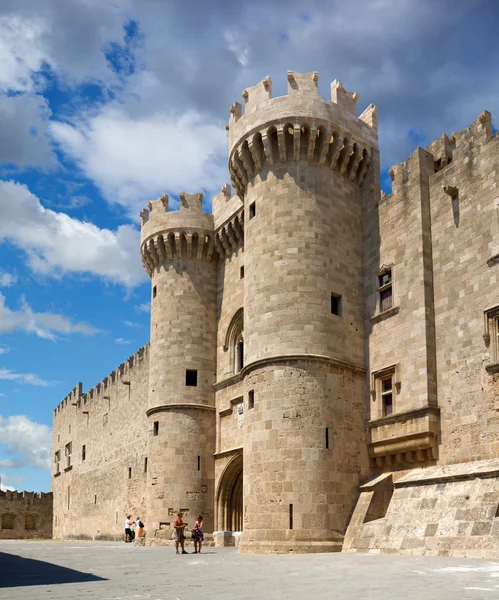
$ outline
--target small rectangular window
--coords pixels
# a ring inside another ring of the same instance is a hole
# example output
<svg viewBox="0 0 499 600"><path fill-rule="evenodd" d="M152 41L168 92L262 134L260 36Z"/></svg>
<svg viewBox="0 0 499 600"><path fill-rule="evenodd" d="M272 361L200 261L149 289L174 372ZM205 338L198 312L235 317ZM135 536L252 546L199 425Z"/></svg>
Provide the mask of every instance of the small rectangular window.
<svg viewBox="0 0 499 600"><path fill-rule="evenodd" d="M197 458L197 470L200 471L201 462L201 458L199 455Z"/></svg>
<svg viewBox="0 0 499 600"><path fill-rule="evenodd" d="M65 449L66 464L66 468L72 467L71 466L72 442L66 444Z"/></svg>
<svg viewBox="0 0 499 600"><path fill-rule="evenodd" d="M97 495L94 495L94 505L98 504L97 503Z"/></svg>
<svg viewBox="0 0 499 600"><path fill-rule="evenodd" d="M71 434L71 425L69 425L69 434Z"/></svg>
<svg viewBox="0 0 499 600"><path fill-rule="evenodd" d="M154 286L153 289L153 299L156 298L157 292L157 286Z"/></svg>
<svg viewBox="0 0 499 600"><path fill-rule="evenodd" d="M254 407L254 403L255 399L254 394L254 390L250 390L248 393L248 407L249 409L253 409Z"/></svg>
<svg viewBox="0 0 499 600"><path fill-rule="evenodd" d="M148 465L148 459L149 458L145 457L144 462L144 473L147 473Z"/></svg>
<svg viewBox="0 0 499 600"><path fill-rule="evenodd" d="M391 308L393 304L393 295L392 272L390 268L381 273L378 277L379 308L379 312L383 312Z"/></svg>
<svg viewBox="0 0 499 600"><path fill-rule="evenodd" d="M107 413L103 415L103 425L105 426L108 422L108 415Z"/></svg>
<svg viewBox="0 0 499 600"><path fill-rule="evenodd" d="M244 278L244 266L241 266L240 269L240 279Z"/></svg>
<svg viewBox="0 0 499 600"><path fill-rule="evenodd" d="M250 204L249 209L249 219L251 219L255 217L256 213L256 206L255 202L254 202Z"/></svg>
<svg viewBox="0 0 499 600"><path fill-rule="evenodd" d="M197 370L188 370L190 369L186 370L186 386L197 386Z"/></svg>
<svg viewBox="0 0 499 600"><path fill-rule="evenodd" d="M335 315L340 316L342 315L342 299L341 295L336 294L332 293L331 296L331 313Z"/></svg>
<svg viewBox="0 0 499 600"><path fill-rule="evenodd" d="M329 449L329 428L326 428L325 433L325 443L326 449Z"/></svg>
<svg viewBox="0 0 499 600"><path fill-rule="evenodd" d="M293 528L293 504L289 504L289 529L292 530Z"/></svg>
<svg viewBox="0 0 499 600"><path fill-rule="evenodd" d="M60 471L60 462L61 454L60 450L55 453L54 461L55 463L55 473L59 473Z"/></svg>
<svg viewBox="0 0 499 600"><path fill-rule="evenodd" d="M86 459L86 447L84 444L82 447L82 461L85 461Z"/></svg>
<svg viewBox="0 0 499 600"><path fill-rule="evenodd" d="M132 469L130 466L128 469L128 478L131 479L132 477Z"/></svg>
<svg viewBox="0 0 499 600"><path fill-rule="evenodd" d="M382 412L382 416L388 416L392 414L393 410L393 379L391 375L387 377L380 380L381 386Z"/></svg>
<svg viewBox="0 0 499 600"><path fill-rule="evenodd" d="M153 427L153 434L154 436L158 436L159 432L159 421L155 421Z"/></svg>

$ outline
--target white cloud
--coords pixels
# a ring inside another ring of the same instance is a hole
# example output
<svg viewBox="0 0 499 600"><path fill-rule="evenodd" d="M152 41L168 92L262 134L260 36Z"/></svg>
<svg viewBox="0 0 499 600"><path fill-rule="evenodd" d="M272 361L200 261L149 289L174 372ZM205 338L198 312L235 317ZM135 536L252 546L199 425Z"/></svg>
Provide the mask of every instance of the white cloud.
<svg viewBox="0 0 499 600"><path fill-rule="evenodd" d="M57 334L68 335L75 333L79 333L85 335L93 335L99 331L95 327L83 322L74 322L62 315L46 312L34 312L22 295L20 302L20 310L11 310L5 304L5 298L0 292L0 333L16 330L22 330L36 335L41 338L48 339L54 341L57 339Z"/></svg>
<svg viewBox="0 0 499 600"><path fill-rule="evenodd" d="M151 309L151 305L150 302L145 302L147 303L142 303L136 307L137 312L142 312L149 313Z"/></svg>
<svg viewBox="0 0 499 600"><path fill-rule="evenodd" d="M38 18L27 20L19 16L8 16L0 17L0 63L3 67L0 71L0 91L29 91L33 89L34 85L32 78L33 73L41 68L43 62L47 57L47 53L43 48L42 37L50 25L42 19Z"/></svg>
<svg viewBox="0 0 499 600"><path fill-rule="evenodd" d="M57 384L57 382L46 381L35 374L29 373L18 373L13 371L9 369L0 368L0 380L16 381L20 383L25 384L36 386L45 387L49 387Z"/></svg>
<svg viewBox="0 0 499 600"><path fill-rule="evenodd" d="M122 322L124 323L124 325L131 328L140 328L141 326L140 324L136 323L126 320Z"/></svg>
<svg viewBox="0 0 499 600"><path fill-rule="evenodd" d="M249 45L243 36L233 31L225 31L224 37L227 43L228 49L233 52L239 64L244 67L248 66L249 61L249 57L250 49Z"/></svg>
<svg viewBox="0 0 499 600"><path fill-rule="evenodd" d="M52 211L43 207L37 197L31 193L27 187L13 181L0 181L0 240L7 240L25 252L29 267L35 272L52 276L58 276L68 273L90 273L114 282L130 285L134 285L146 279L146 274L141 264L139 245L140 234L137 229L129 225L119 226L116 231L102 229L91 223L72 218L65 213Z"/></svg>
<svg viewBox="0 0 499 600"><path fill-rule="evenodd" d="M13 458L4 458L3 461L12 460L16 467L25 466L30 466L39 469L49 470L51 465L51 433L48 426L31 421L28 417L22 415L10 416L6 418L0 415L0 443L6 446L7 454ZM9 466L5 464L2 466Z"/></svg>
<svg viewBox="0 0 499 600"><path fill-rule="evenodd" d="M131 343L131 341L123 338L116 338L114 343L126 345Z"/></svg>
<svg viewBox="0 0 499 600"><path fill-rule="evenodd" d="M39 95L29 94L6 96L0 95L0 163L12 164L19 168L30 166L41 167L48 167L56 164L56 160L53 154L48 133L48 123L51 113L47 100Z"/></svg>
<svg viewBox="0 0 499 600"><path fill-rule="evenodd" d="M6 490L14 491L15 489L16 488L9 485L5 485L3 482L5 478L5 475L3 474L1 475L0 476L0 490L3 491L8 491Z"/></svg>
<svg viewBox="0 0 499 600"><path fill-rule="evenodd" d="M17 275L6 272L1 272L0 270L0 287L10 287L16 283L17 283ZM1 349L0 352L1 354Z"/></svg>
<svg viewBox="0 0 499 600"><path fill-rule="evenodd" d="M95 182L109 201L124 204L135 218L148 200L166 192L177 194L181 191L214 190L227 178L225 163L226 159L226 136L222 122L217 122L195 111L189 110L179 115L161 113L140 117L132 117L121 108L107 107L99 115L72 125L60 122L52 123L52 134L63 150L77 161L85 175Z"/></svg>

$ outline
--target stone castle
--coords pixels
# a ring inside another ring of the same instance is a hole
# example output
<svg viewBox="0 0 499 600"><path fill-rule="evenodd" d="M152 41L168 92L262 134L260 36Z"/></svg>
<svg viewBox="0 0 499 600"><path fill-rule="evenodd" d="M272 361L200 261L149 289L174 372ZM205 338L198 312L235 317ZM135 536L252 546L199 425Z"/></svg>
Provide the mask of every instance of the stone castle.
<svg viewBox="0 0 499 600"><path fill-rule="evenodd" d="M270 78L243 92L244 108L237 102L229 109L229 167L235 195L227 184L213 200L213 215L202 212L202 194L180 193L180 210L171 211L166 194L141 212L141 254L151 281L151 336L148 344L85 394L80 383L54 410L53 447L54 537L120 538L126 513L145 521L148 544L170 539L175 514L181 510L190 526L200 512L218 544L238 544L240 553L364 551L483 556L499 551L499 137L493 134L490 113L484 112L468 128L435 141L390 170L393 193L381 192L376 109L372 104L357 118L357 97L336 81L331 85L331 101L318 96L318 73L300 74L289 71L287 96L273 98Z"/></svg>

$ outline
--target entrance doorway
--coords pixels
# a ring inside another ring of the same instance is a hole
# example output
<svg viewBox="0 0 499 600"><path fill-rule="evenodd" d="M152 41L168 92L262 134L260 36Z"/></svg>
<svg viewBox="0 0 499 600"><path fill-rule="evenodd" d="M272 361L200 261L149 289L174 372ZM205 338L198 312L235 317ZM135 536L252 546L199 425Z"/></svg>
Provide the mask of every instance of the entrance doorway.
<svg viewBox="0 0 499 600"><path fill-rule="evenodd" d="M229 463L226 467L223 473L219 484L217 496L217 523L216 527L218 531L242 532L243 528L243 454L238 454Z"/></svg>

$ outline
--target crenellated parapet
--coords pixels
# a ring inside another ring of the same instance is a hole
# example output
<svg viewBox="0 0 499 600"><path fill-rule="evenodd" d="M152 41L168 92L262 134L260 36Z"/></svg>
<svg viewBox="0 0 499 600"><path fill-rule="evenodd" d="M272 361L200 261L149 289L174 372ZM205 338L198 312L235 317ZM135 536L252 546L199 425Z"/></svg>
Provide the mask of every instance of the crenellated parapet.
<svg viewBox="0 0 499 600"><path fill-rule="evenodd" d="M136 364L149 359L149 344L140 348L132 355L115 369L111 373L85 393L82 392L82 382L79 382L73 389L59 404L54 410L54 418L67 406L74 406L77 410L85 407L87 403L103 394L105 394L109 387L117 382L128 383L130 373Z"/></svg>
<svg viewBox="0 0 499 600"><path fill-rule="evenodd" d="M52 503L53 497L52 491L46 493L42 492L26 491L6 490L4 491L0 490L0 498L13 501L27 502L31 502Z"/></svg>
<svg viewBox="0 0 499 600"><path fill-rule="evenodd" d="M233 184L239 196L244 198L247 183L267 166L294 161L314 162L336 172L362 187L370 166L373 148L377 148L377 109L371 104L360 117L356 117L356 105L358 94L346 91L340 82L334 81L331 85L331 100L326 100L318 96L318 73L299 74L288 70L288 95L272 99L272 82L268 76L256 86L245 89L242 95L245 101L244 112L241 103L234 103L230 110L231 114L228 126L229 134L229 167Z"/></svg>
<svg viewBox="0 0 499 600"><path fill-rule="evenodd" d="M144 267L151 277L154 270L169 261L180 259L194 259L211 261L215 250L213 216L202 211L203 193L187 194L183 192L179 194L180 204L180 209L176 211L168 211L168 196L164 195L159 199L148 203L148 207L141 212L141 251Z"/></svg>

